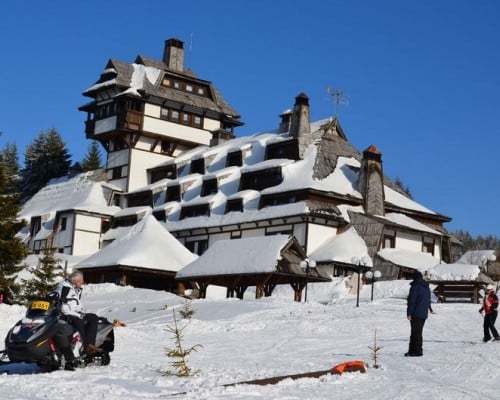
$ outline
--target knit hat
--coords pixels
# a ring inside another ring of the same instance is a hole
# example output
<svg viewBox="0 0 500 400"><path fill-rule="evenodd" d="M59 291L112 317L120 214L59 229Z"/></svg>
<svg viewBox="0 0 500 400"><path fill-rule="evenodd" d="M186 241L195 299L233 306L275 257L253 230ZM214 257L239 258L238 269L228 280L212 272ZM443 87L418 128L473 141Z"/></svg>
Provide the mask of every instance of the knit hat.
<svg viewBox="0 0 500 400"><path fill-rule="evenodd" d="M413 280L423 279L422 278L422 273L420 271L416 270L415 270L412 276Z"/></svg>

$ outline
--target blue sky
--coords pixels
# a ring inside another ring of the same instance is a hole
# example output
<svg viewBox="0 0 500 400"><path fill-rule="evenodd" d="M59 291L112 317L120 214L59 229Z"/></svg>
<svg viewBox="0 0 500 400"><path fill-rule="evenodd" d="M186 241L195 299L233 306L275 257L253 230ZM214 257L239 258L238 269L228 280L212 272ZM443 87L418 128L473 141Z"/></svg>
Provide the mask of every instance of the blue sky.
<svg viewBox="0 0 500 400"><path fill-rule="evenodd" d="M89 100L80 94L96 81L110 57L132 63L138 54L161 59L165 39L176 37L185 42L186 62L202 79L210 80L241 115L245 125L237 130L237 136L277 128L281 111L293 106L295 96L302 91L309 96L313 121L334 115L335 105L326 88L342 89L348 104L340 107L339 118L349 140L361 151L372 144L381 149L386 176L402 179L418 202L454 220L445 226L450 230L465 229L473 235L500 234L500 170L499 165L500 125L497 120L500 107L500 3L495 0L467 1L463 0L419 1L391 0L310 0L306 2L275 0L170 1L92 0L79 1L5 0L0 3L1 16L0 31L2 106L0 148L7 142L16 142L23 162L23 151L40 131L54 127L62 133L74 161L82 160L88 145L84 132L85 114L77 109Z"/></svg>

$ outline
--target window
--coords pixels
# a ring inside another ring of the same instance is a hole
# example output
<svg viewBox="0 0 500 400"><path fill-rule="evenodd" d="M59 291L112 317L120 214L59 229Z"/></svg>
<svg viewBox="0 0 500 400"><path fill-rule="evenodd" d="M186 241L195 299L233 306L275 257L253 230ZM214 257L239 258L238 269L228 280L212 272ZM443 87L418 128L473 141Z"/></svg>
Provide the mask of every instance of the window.
<svg viewBox="0 0 500 400"><path fill-rule="evenodd" d="M31 218L30 229L30 236L33 238L41 229L41 216L36 216L38 217L33 217Z"/></svg>
<svg viewBox="0 0 500 400"><path fill-rule="evenodd" d="M164 76L162 80L162 86L168 87L184 91L189 93L193 93L200 96L207 97L209 92L208 87L199 82L190 82L182 80L169 76Z"/></svg>
<svg viewBox="0 0 500 400"><path fill-rule="evenodd" d="M170 114L170 118L169 119L174 122L178 122L179 120L179 112L175 110L171 110Z"/></svg>
<svg viewBox="0 0 500 400"><path fill-rule="evenodd" d="M171 164L164 166L154 169L151 170L151 183L153 183L165 178L172 179L176 179L177 177L177 169L176 164Z"/></svg>
<svg viewBox="0 0 500 400"><path fill-rule="evenodd" d="M203 205L187 206L181 208L180 217L181 220L185 218L191 217L202 216L210 216L210 211L209 204L201 204Z"/></svg>
<svg viewBox="0 0 500 400"><path fill-rule="evenodd" d="M233 212L242 212L243 210L243 201L240 197L239 199L233 199L229 200L226 202L225 213Z"/></svg>
<svg viewBox="0 0 500 400"><path fill-rule="evenodd" d="M127 145L125 141L122 137L115 137L110 140L110 150L111 152L115 151L119 151L127 148Z"/></svg>
<svg viewBox="0 0 500 400"><path fill-rule="evenodd" d="M393 230L385 230L383 233L382 248L395 248L396 234L397 233Z"/></svg>
<svg viewBox="0 0 500 400"><path fill-rule="evenodd" d="M166 195L166 200L167 202L172 201L181 201L181 198L180 185L174 185L172 186L167 186Z"/></svg>
<svg viewBox="0 0 500 400"><path fill-rule="evenodd" d="M201 128L202 126L202 118L199 116L195 116L197 115L193 116L193 126L198 127L196 128Z"/></svg>
<svg viewBox="0 0 500 400"><path fill-rule="evenodd" d="M427 253L434 255L434 249L435 241L433 238L429 237L423 237L422 240L422 252Z"/></svg>
<svg viewBox="0 0 500 400"><path fill-rule="evenodd" d="M242 152L241 150L239 151L235 151L227 153L226 160L226 167L233 166L242 166Z"/></svg>
<svg viewBox="0 0 500 400"><path fill-rule="evenodd" d="M201 116L186 112L167 108L161 108L160 113L160 118L172 122L194 127L201 128L203 124L203 120Z"/></svg>
<svg viewBox="0 0 500 400"><path fill-rule="evenodd" d="M293 203L297 202L296 196L292 194L282 194L278 195L266 195L261 197L260 201L259 208L263 208L267 206L275 206Z"/></svg>
<svg viewBox="0 0 500 400"><path fill-rule="evenodd" d="M114 180L122 178L122 167L115 167L111 169L111 179Z"/></svg>
<svg viewBox="0 0 500 400"><path fill-rule="evenodd" d="M217 178L213 178L211 179L207 179L203 181L200 195L201 197L206 196L217 193L218 189L218 183Z"/></svg>
<svg viewBox="0 0 500 400"><path fill-rule="evenodd" d="M169 141L165 140L161 140L161 152L169 154L171 151L172 144Z"/></svg>
<svg viewBox="0 0 500 400"><path fill-rule="evenodd" d="M280 166L275 168L265 169L267 170L254 171L242 174L240 181L240 186L239 190L248 190L246 189L260 190L280 184L283 180Z"/></svg>
<svg viewBox="0 0 500 400"><path fill-rule="evenodd" d="M150 191L146 191L144 192L135 193L127 195L127 206L129 207L148 206L152 206L153 202L152 196L152 192Z"/></svg>
<svg viewBox="0 0 500 400"><path fill-rule="evenodd" d="M197 173L204 174L205 172L205 167L204 158L198 158L200 159L195 159L191 161L191 168L190 173Z"/></svg>
<svg viewBox="0 0 500 400"><path fill-rule="evenodd" d="M271 144L267 146L265 159L279 159L283 158L288 159L299 160L298 142L297 139L294 139L285 141Z"/></svg>
<svg viewBox="0 0 500 400"><path fill-rule="evenodd" d="M198 240L190 241L186 242L185 247L193 253L196 254L201 255L205 252L208 247L208 239L204 239L202 240Z"/></svg>
<svg viewBox="0 0 500 400"><path fill-rule="evenodd" d="M67 223L67 219L66 217L62 217L61 219L60 228L61 231L65 231L66 229Z"/></svg>

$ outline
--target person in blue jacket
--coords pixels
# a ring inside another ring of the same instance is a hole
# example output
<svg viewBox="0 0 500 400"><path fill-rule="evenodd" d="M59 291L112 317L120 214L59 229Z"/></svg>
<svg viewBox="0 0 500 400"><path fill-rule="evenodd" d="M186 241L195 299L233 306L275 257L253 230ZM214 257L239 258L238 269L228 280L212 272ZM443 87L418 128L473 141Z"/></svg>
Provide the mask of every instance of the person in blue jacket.
<svg viewBox="0 0 500 400"><path fill-rule="evenodd" d="M415 271L413 275L413 280L410 284L410 288L407 306L407 318L410 322L411 328L411 332L409 345L409 349L405 356L415 357L422 356L423 354L422 344L423 340L422 334L424 325L428 315L431 304L431 298L429 286L429 283L423 279L422 275L419 271Z"/></svg>

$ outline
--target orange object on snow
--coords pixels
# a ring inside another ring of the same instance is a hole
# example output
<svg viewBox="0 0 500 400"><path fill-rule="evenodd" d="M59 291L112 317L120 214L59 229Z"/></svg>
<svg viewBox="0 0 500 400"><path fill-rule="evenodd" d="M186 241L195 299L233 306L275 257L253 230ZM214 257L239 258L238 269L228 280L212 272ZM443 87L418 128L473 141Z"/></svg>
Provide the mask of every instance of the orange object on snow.
<svg viewBox="0 0 500 400"><path fill-rule="evenodd" d="M330 373L335 374L341 374L345 372L354 372L358 371L363 373L366 372L365 365L365 363L361 361L350 361L339 364L333 367L330 371Z"/></svg>

